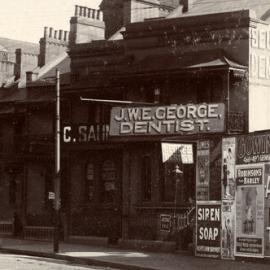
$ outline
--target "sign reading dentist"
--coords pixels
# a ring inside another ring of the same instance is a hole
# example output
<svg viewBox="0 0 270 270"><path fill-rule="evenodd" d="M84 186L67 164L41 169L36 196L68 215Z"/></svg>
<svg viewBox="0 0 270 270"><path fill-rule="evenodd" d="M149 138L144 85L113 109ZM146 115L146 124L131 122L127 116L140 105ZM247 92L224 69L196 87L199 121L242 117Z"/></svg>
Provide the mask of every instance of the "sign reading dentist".
<svg viewBox="0 0 270 270"><path fill-rule="evenodd" d="M110 136L159 135L190 134L195 133L207 133L224 132L225 107L224 104L188 104L186 105L156 106L150 107L116 107L112 108L110 128Z"/></svg>

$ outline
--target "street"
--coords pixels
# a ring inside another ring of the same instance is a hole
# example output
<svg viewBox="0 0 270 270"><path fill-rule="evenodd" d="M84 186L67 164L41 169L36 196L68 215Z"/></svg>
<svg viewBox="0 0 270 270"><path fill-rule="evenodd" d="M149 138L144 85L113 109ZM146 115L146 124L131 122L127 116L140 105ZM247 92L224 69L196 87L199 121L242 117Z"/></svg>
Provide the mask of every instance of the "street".
<svg viewBox="0 0 270 270"><path fill-rule="evenodd" d="M21 255L1 254L0 255L0 270L56 270L87 270L85 269L92 270L118 270L106 267L79 266L62 260L58 260L46 258L34 257Z"/></svg>

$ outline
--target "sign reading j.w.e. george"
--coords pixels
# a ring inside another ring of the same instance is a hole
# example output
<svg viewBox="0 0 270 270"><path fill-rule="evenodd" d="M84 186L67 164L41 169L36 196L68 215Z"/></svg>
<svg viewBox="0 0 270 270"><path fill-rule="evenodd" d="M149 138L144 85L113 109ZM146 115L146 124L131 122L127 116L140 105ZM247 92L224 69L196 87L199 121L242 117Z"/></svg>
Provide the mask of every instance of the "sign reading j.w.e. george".
<svg viewBox="0 0 270 270"><path fill-rule="evenodd" d="M150 107L130 107L128 108L114 107L111 112L110 133L111 136L157 135L191 134L192 133L207 133L224 132L224 124L225 108L224 104L188 104L186 105L156 106Z"/></svg>

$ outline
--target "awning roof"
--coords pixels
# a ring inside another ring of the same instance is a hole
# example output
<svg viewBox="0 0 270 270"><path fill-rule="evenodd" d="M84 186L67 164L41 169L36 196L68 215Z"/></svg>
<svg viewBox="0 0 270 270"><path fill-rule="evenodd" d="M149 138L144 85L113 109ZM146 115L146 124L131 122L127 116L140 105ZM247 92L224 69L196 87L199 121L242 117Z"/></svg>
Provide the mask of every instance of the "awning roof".
<svg viewBox="0 0 270 270"><path fill-rule="evenodd" d="M138 71L156 71L161 70L168 71L177 69L180 70L200 69L211 68L217 69L224 68L240 69L244 70L248 68L228 58L222 50L197 50L197 51L180 54L175 54L151 55L147 56L139 62L135 63L131 69L134 69Z"/></svg>

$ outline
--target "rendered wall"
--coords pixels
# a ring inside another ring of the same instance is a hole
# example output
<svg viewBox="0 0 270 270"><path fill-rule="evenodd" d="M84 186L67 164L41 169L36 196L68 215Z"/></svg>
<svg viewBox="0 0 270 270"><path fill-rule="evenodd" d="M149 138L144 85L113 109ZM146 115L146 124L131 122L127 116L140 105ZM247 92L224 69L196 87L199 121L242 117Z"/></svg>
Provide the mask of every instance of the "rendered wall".
<svg viewBox="0 0 270 270"><path fill-rule="evenodd" d="M270 85L270 27L267 23L258 22L250 27L250 33L249 74L249 130L250 132L259 130L268 129L270 128L270 120L269 116L270 112L270 93L269 89Z"/></svg>

